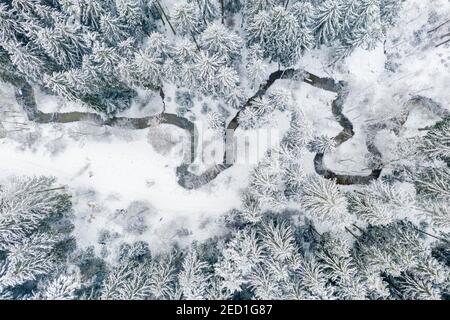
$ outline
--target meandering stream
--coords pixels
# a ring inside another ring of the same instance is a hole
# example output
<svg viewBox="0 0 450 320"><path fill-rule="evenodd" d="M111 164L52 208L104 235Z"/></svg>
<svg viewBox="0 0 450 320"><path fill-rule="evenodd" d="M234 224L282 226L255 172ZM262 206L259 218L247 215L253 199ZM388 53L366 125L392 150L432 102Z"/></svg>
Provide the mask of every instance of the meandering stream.
<svg viewBox="0 0 450 320"><path fill-rule="evenodd" d="M90 121L101 125L125 127L135 129L144 129L151 126L153 120L161 123L173 125L187 131L190 137L190 152L185 156L184 161L176 168L176 174L179 185L187 189L197 189L212 181L222 172L232 166L233 162L228 161L232 146L226 144L222 163L215 165L198 175L189 171L189 165L196 159L196 149L198 137L195 124L189 120L174 114L163 112L157 115L139 118L118 117L104 118L100 114L85 112L51 113L45 113L38 110L34 96L33 87L24 81L16 90L16 98L26 114L29 120L39 123L67 123L81 121ZM336 93L336 97L332 103L332 112L336 121L340 124L343 129L334 139L337 147L354 136L353 124L343 113L344 106L347 95L346 84L327 77L320 77L303 70L287 69L273 72L253 96L248 99L228 124L226 128L229 136L223 138L227 141L233 141L233 134L239 126L238 120L239 116L246 108L250 107L255 99L262 97L275 82L280 79L289 79L298 80L320 89ZM369 175L352 175L338 174L326 168L323 161L324 153L316 153L314 160L314 166L317 173L328 179L335 179L338 184L365 184L379 177L382 171L381 167L374 168ZM367 143L368 149L376 159L381 159L381 154L373 142L373 136ZM164 92L160 95L164 100Z"/></svg>

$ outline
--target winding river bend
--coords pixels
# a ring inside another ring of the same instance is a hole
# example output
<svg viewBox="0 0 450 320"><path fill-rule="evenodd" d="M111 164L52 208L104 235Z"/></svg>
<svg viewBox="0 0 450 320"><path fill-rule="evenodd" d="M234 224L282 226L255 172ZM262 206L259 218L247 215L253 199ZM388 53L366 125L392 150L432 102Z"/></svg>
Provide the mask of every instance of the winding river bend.
<svg viewBox="0 0 450 320"><path fill-rule="evenodd" d="M343 113L344 104L347 96L346 85L343 81L338 82L331 78L319 77L303 70L289 69L285 70L279 70L271 74L268 79L252 97L248 99L232 120L227 125L227 132L233 135L235 130L239 127L238 119L240 114L248 107L250 107L255 99L264 95L269 88L279 79L290 79L299 80L320 89L336 93L336 97L332 103L332 112L336 121L340 124L343 129L334 139L337 147L354 136L353 124ZM189 172L187 163L180 165L177 169L177 175L179 184L188 189L193 189L201 187L216 178L218 174L231 167L234 163L227 161L229 158L228 153L232 152L232 146L226 143L225 151L223 159L223 163L215 165L199 175ZM366 184L375 179L378 179L382 171L381 167L376 168L368 175L352 175L338 174L326 168L323 161L324 153L316 153L314 160L315 172L328 179L335 179L337 183L342 185L359 184ZM375 158L381 159L381 154L371 139L371 147L369 150ZM232 141L232 136L227 136L225 141Z"/></svg>
<svg viewBox="0 0 450 320"><path fill-rule="evenodd" d="M177 167L176 174L179 185L187 189L197 189L212 181L222 172L232 166L233 162L228 161L231 147L227 142L222 163L215 165L198 175L189 171L189 165L196 159L196 149L198 137L195 124L189 120L175 114L163 112L157 115L139 118L119 117L103 118L100 114L85 112L51 113L45 113L38 110L32 86L25 82L21 82L19 86L16 82L16 98L27 116L28 120L40 123L68 123L80 121L88 121L107 126L118 126L133 129L144 129L150 127L153 120L166 124L173 125L187 131L190 137L190 153L185 155L184 161ZM344 105L347 95L346 86L344 82L325 77L320 77L303 70L291 69L274 71L251 98L247 100L226 127L228 134L224 139L231 142L235 131L239 127L238 118L245 109L251 106L254 100L265 95L268 89L279 79L288 79L301 81L320 89L336 93L336 97L332 103L332 112L336 121L340 124L343 129L334 139L337 147L354 136L353 124L343 113ZM374 168L369 175L352 175L338 174L326 168L323 161L324 153L316 153L314 161L315 172L328 179L335 179L338 184L366 184L380 176L382 169L381 167ZM368 149L376 159L381 158L381 154L376 147L372 140L368 139ZM164 102L164 93L160 90L161 97Z"/></svg>

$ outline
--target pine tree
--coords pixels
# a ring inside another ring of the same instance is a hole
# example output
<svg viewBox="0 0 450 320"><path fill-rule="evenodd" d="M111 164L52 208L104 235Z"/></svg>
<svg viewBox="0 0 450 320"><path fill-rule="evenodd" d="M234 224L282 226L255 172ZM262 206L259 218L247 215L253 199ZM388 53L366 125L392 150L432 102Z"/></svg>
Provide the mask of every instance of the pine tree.
<svg viewBox="0 0 450 320"><path fill-rule="evenodd" d="M96 43L93 47L93 52L88 58L88 63L86 63L84 67L89 67L89 70L95 73L99 77L107 77L111 75L114 75L117 69L117 65L121 62L121 57L115 48L106 46L101 43Z"/></svg>
<svg viewBox="0 0 450 320"><path fill-rule="evenodd" d="M132 61L128 62L124 61L124 62L121 66L121 71L122 69L124 79L130 84L136 86L147 88L155 88L159 87L161 79L162 61L155 56L151 49L142 49L135 53Z"/></svg>
<svg viewBox="0 0 450 320"><path fill-rule="evenodd" d="M100 26L100 30L105 36L105 40L112 45L116 44L121 41L125 40L128 36L128 29L127 25L123 23L119 17L116 17L109 13L108 13L101 16L99 22Z"/></svg>
<svg viewBox="0 0 450 320"><path fill-rule="evenodd" d="M250 0L245 2L244 11L245 15L251 17L255 15L259 12L263 10L267 10L271 8L274 5L275 1L271 0Z"/></svg>
<svg viewBox="0 0 450 320"><path fill-rule="evenodd" d="M322 135L314 138L310 141L308 142L307 147L310 152L317 153L321 153L323 154L327 152L332 152L336 147L336 143L334 139L329 137L325 136Z"/></svg>
<svg viewBox="0 0 450 320"><path fill-rule="evenodd" d="M266 62L262 59L254 59L256 60L249 61L249 62L246 67L249 81L251 84L253 88L257 88L259 86L267 79L268 73L268 66Z"/></svg>
<svg viewBox="0 0 450 320"><path fill-rule="evenodd" d="M260 207L259 201L256 198L251 192L245 191L242 196L241 199L242 205L242 209L240 213L244 221L251 223L256 223L262 220L262 211Z"/></svg>
<svg viewBox="0 0 450 320"><path fill-rule="evenodd" d="M133 259L126 259L118 263L109 273L103 283L99 298L105 300L140 300L153 298L156 299L166 299L171 297L174 293L174 289L173 285L174 281L174 267L172 261L172 256L167 257L163 257L157 260L139 262Z"/></svg>
<svg viewBox="0 0 450 320"><path fill-rule="evenodd" d="M424 152L428 156L433 158L437 158L441 159L445 161L450 159L450 119L444 119L444 120L435 125L431 130L429 130L423 139L423 142L421 143L420 150Z"/></svg>
<svg viewBox="0 0 450 320"><path fill-rule="evenodd" d="M244 130L247 129L251 129L256 128L264 123L260 118L258 113L256 109L252 108L247 108L245 109L239 113L238 122L239 122L239 126L243 128Z"/></svg>
<svg viewBox="0 0 450 320"><path fill-rule="evenodd" d="M409 215L415 204L415 196L414 191L403 187L399 184L391 184L380 181L374 181L368 186L349 194L349 204L350 210L363 220L373 225L387 224L404 218Z"/></svg>
<svg viewBox="0 0 450 320"><path fill-rule="evenodd" d="M335 238L330 238L323 240L316 255L321 261L325 271L334 284L334 294L340 299L362 300L366 298L366 289L359 273L355 262L350 253L350 248L346 242Z"/></svg>
<svg viewBox="0 0 450 320"><path fill-rule="evenodd" d="M121 17L130 25L137 26L142 26L142 21L144 17L144 4L142 0L115 0L115 2L118 14Z"/></svg>
<svg viewBox="0 0 450 320"><path fill-rule="evenodd" d="M15 0L11 2L12 9L16 12L19 13L21 18L25 21L25 25L28 27L33 27L32 24L37 24L42 27L46 27L58 21L64 20L64 14L60 12L53 7L53 3L38 1Z"/></svg>
<svg viewBox="0 0 450 320"><path fill-rule="evenodd" d="M422 170L415 178L415 184L419 194L429 198L446 199L450 198L450 170L445 167L441 168L431 168Z"/></svg>
<svg viewBox="0 0 450 320"><path fill-rule="evenodd" d="M207 114L208 128L212 130L217 134L220 136L223 136L225 129L225 120L221 114L213 111L214 112L210 112Z"/></svg>
<svg viewBox="0 0 450 320"><path fill-rule="evenodd" d="M237 233L230 241L222 252L222 256L215 266L215 274L222 279L223 287L228 289L230 292L239 291L241 290L241 285L247 282L246 278L250 274L252 270L262 259L262 250L258 242L255 230L249 229L244 229L237 232Z"/></svg>
<svg viewBox="0 0 450 320"><path fill-rule="evenodd" d="M276 6L270 10L260 11L248 20L246 26L247 41L248 45L258 44L263 48L265 56L269 57L273 60L285 66L289 66L295 64L299 58L302 52L309 44L301 42L303 38L300 33L302 31L298 21L294 15L289 11L280 6Z"/></svg>
<svg viewBox="0 0 450 320"><path fill-rule="evenodd" d="M379 0L367 0L359 1L349 0L342 5L345 12L343 20L342 39L342 45L338 50L338 54L342 57L348 56L356 47L362 47L363 49L370 50L374 49L383 36L383 32L381 20L380 5Z"/></svg>
<svg viewBox="0 0 450 320"><path fill-rule="evenodd" d="M249 191L253 193L260 203L264 206L277 207L282 204L285 200L284 194L282 188L283 184L281 171L278 165L278 155L276 151L270 150L264 158L252 172L249 178L249 185L248 187Z"/></svg>
<svg viewBox="0 0 450 320"><path fill-rule="evenodd" d="M343 11L342 22L342 26L344 29L346 33L350 33L352 31L353 25L356 19L358 19L358 15L362 1L360 0L346 0L342 2Z"/></svg>
<svg viewBox="0 0 450 320"><path fill-rule="evenodd" d="M0 2L0 42L3 42L9 39L15 39L17 35L24 32L23 28L19 21L15 18L14 11L9 8L6 4Z"/></svg>
<svg viewBox="0 0 450 320"><path fill-rule="evenodd" d="M450 226L450 203L446 200L428 200L421 204L421 210L431 221L431 226L438 230L447 230Z"/></svg>
<svg viewBox="0 0 450 320"><path fill-rule="evenodd" d="M361 262L371 273L380 273L384 279L389 279L388 283L397 293L402 299L441 299L443 292L447 291L448 275L448 267L437 261L432 255L430 248L415 227L410 223L397 222L383 227L374 227L367 230L363 235L357 247L357 252Z"/></svg>
<svg viewBox="0 0 450 320"><path fill-rule="evenodd" d="M176 253L172 252L168 254L161 257L156 261L153 262L152 269L151 294L156 299L169 299L178 295L174 286L175 276L175 254Z"/></svg>
<svg viewBox="0 0 450 320"><path fill-rule="evenodd" d="M244 103L246 98L243 88L239 86L234 86L236 87L228 88L228 94L224 97L226 104L235 109L239 109Z"/></svg>
<svg viewBox="0 0 450 320"><path fill-rule="evenodd" d="M189 250L184 258L181 271L178 277L180 288L183 293L183 297L186 299L192 300L205 299L207 292L208 283L210 276L206 272L208 264L199 260L198 254L193 250Z"/></svg>
<svg viewBox="0 0 450 320"><path fill-rule="evenodd" d="M255 109L258 115L262 117L269 115L275 110L275 106L273 102L270 98L266 96L262 96L255 99L251 102L251 107Z"/></svg>
<svg viewBox="0 0 450 320"><path fill-rule="evenodd" d="M33 36L35 43L43 49L47 55L55 61L59 65L64 68L80 66L82 60L82 56L88 51L89 46L81 31L80 27L76 25L72 25L65 23L59 22L54 25L54 28L39 28Z"/></svg>
<svg viewBox="0 0 450 320"><path fill-rule="evenodd" d="M14 40L6 41L1 45L8 52L9 58L12 63L23 76L27 76L35 81L39 82L42 76L45 71L45 62L42 56L39 55L36 49L31 45L23 46L21 43Z"/></svg>
<svg viewBox="0 0 450 320"><path fill-rule="evenodd" d="M207 289L207 295L206 295L208 300L227 300L231 299L232 295L232 293L224 287L222 280L218 277L217 276L213 276L210 281L210 285Z"/></svg>
<svg viewBox="0 0 450 320"><path fill-rule="evenodd" d="M134 300L151 299L172 299L179 298L175 284L175 263L174 265L175 254L172 252L166 255L152 258L143 256L136 242L124 255L116 257L116 261L103 282L99 294L93 298L98 298L104 300L118 300L130 299Z"/></svg>
<svg viewBox="0 0 450 320"><path fill-rule="evenodd" d="M346 208L347 202L345 196L340 191L334 180L328 180L316 175L310 175L303 181L301 198L302 204L306 211L312 219L319 222L324 221L333 221L333 224L339 225L345 223L347 211Z"/></svg>
<svg viewBox="0 0 450 320"><path fill-rule="evenodd" d="M282 295L282 290L278 282L275 278L271 272L262 266L258 266L249 276L249 286L253 289L256 299L269 300L277 300L281 299Z"/></svg>
<svg viewBox="0 0 450 320"><path fill-rule="evenodd" d="M101 17L107 14L108 9L111 9L113 5L113 1L111 0L102 1L96 0L88 1L90 0L67 0L62 2L64 8L71 16L75 16L78 22L82 24L95 30L99 30L101 23Z"/></svg>
<svg viewBox="0 0 450 320"><path fill-rule="evenodd" d="M247 21L245 29L247 36L246 38L248 45L258 45L265 51L266 46L268 46L270 41L270 35L272 31L270 11L264 10L259 12L253 16Z"/></svg>
<svg viewBox="0 0 450 320"><path fill-rule="evenodd" d="M290 8L296 18L303 27L307 27L311 25L312 21L312 16L314 12L314 6L309 2L298 1L298 2L293 3Z"/></svg>
<svg viewBox="0 0 450 320"><path fill-rule="evenodd" d="M216 80L218 71L220 67L224 66L225 62L225 58L215 54L212 55L202 50L195 58L193 66L195 72L194 74L195 80L196 78L195 84L199 89L202 92L206 94L211 92L215 92L215 87L218 85Z"/></svg>
<svg viewBox="0 0 450 320"><path fill-rule="evenodd" d="M146 41L150 44L151 44L147 49L150 54L154 57L163 61L169 57L173 55L172 54L173 49L171 44L167 39L162 33L154 32L152 32Z"/></svg>
<svg viewBox="0 0 450 320"><path fill-rule="evenodd" d="M311 257L305 259L301 261L300 267L298 270L299 278L297 279L299 288L297 288L297 292L296 296L300 298L311 299L333 299L333 288L328 285L328 278L325 276L324 269L317 261L315 258Z"/></svg>
<svg viewBox="0 0 450 320"><path fill-rule="evenodd" d="M277 105L276 105L274 100L274 96L269 97L263 96L255 99L251 102L251 106L241 112L238 119L240 124L243 128L248 129L258 128L270 123L270 118Z"/></svg>
<svg viewBox="0 0 450 320"><path fill-rule="evenodd" d="M272 59L282 65L287 67L295 64L300 57L303 50L309 46L309 43L302 43L301 41L305 38L300 35L302 30L295 16L291 12L280 6L276 6L271 11L271 37L268 52Z"/></svg>
<svg viewBox="0 0 450 320"><path fill-rule="evenodd" d="M15 177L0 186L0 250L7 250L10 246L20 244L22 240L35 231L44 220L56 214L61 210L67 209L69 205L66 196L62 195L56 191L45 191L53 188L55 181L53 178L44 177L24 178Z"/></svg>
<svg viewBox="0 0 450 320"><path fill-rule="evenodd" d="M274 107L275 110L284 111L289 110L291 109L293 105L293 101L291 93L286 89L282 88L279 88L275 89L270 89L267 95L270 102Z"/></svg>
<svg viewBox="0 0 450 320"><path fill-rule="evenodd" d="M174 25L179 34L184 35L195 37L194 36L202 31L203 27L201 18L201 14L197 5L192 2L189 3L185 2L175 4L171 17Z"/></svg>
<svg viewBox="0 0 450 320"><path fill-rule="evenodd" d="M381 14L381 20L385 28L394 25L398 17L399 13L401 9L402 2L399 0L380 0Z"/></svg>
<svg viewBox="0 0 450 320"><path fill-rule="evenodd" d="M34 298L42 300L73 300L77 298L76 291L81 288L81 281L79 273L75 272L71 273L62 273L57 276L53 279L49 280L44 284L42 286L37 293Z"/></svg>
<svg viewBox="0 0 450 320"><path fill-rule="evenodd" d="M5 260L6 270L0 277L0 282L2 286L9 287L17 286L31 280L36 280L38 276L47 275L56 268L56 263L52 251L54 245L58 242L58 238L49 234L39 233L35 233L21 241L7 246L7 256Z"/></svg>
<svg viewBox="0 0 450 320"><path fill-rule="evenodd" d="M76 89L87 88L86 81L87 80L84 73L79 71L71 71L67 72L55 72L51 75L44 75L43 82L46 87L50 89L55 93L69 100L75 101L81 98L80 92ZM81 80L83 81L76 81Z"/></svg>
<svg viewBox="0 0 450 320"><path fill-rule="evenodd" d="M405 275L401 283L401 287L404 298L408 299L419 300L437 300L441 299L441 292L437 288L433 287L432 283L423 279L417 278L409 275Z"/></svg>
<svg viewBox="0 0 450 320"><path fill-rule="evenodd" d="M214 54L225 57L225 59L229 62L239 57L242 45L242 41L240 37L236 34L218 22L214 22L209 25L202 33L200 37L199 43L202 49L207 51L211 54Z"/></svg>
<svg viewBox="0 0 450 320"><path fill-rule="evenodd" d="M287 164L283 170L284 192L285 196L290 199L301 201L301 187L306 176L305 171L301 162L299 161L292 161Z"/></svg>
<svg viewBox="0 0 450 320"><path fill-rule="evenodd" d="M163 68L164 80L177 84L177 85L182 83L182 71L183 67L178 64L174 59L173 59L168 58L164 63Z"/></svg>
<svg viewBox="0 0 450 320"><path fill-rule="evenodd" d="M60 188L55 188L53 178L39 177L33 178L13 177L1 184L0 191L0 249L3 253L0 259L0 291L11 291L26 282L32 284L41 279L45 280L57 266L57 257L55 253L55 246L66 239L66 232L56 231L59 222L64 218L66 213L70 208L70 203L66 194L60 192ZM64 260L59 260L59 267L64 268ZM59 259L63 258L63 251L59 251Z"/></svg>
<svg viewBox="0 0 450 320"><path fill-rule="evenodd" d="M316 34L316 39L317 45L323 44L328 45L337 38L341 31L341 26L340 22L342 18L343 13L342 0L325 0L318 6L314 14L313 29Z"/></svg>
<svg viewBox="0 0 450 320"><path fill-rule="evenodd" d="M262 230L261 235L263 246L268 251L268 255L284 263L294 256L297 250L295 244L295 240L291 229L289 225L284 221L277 223L273 221L268 221L262 225Z"/></svg>
<svg viewBox="0 0 450 320"><path fill-rule="evenodd" d="M293 149L299 151L301 151L307 144L312 139L313 133L312 125L304 113L300 110L294 110L291 114L290 127L283 138L282 143L284 145L289 149Z"/></svg>
<svg viewBox="0 0 450 320"><path fill-rule="evenodd" d="M216 89L215 91L221 95L226 96L230 94L238 87L239 81L239 76L237 72L234 68L226 66L222 66L218 69L215 80L216 84Z"/></svg>
<svg viewBox="0 0 450 320"><path fill-rule="evenodd" d="M174 59L181 64L186 64L190 62L193 62L196 56L196 49L195 45L192 41L185 38L183 38L175 44L174 49Z"/></svg>
<svg viewBox="0 0 450 320"><path fill-rule="evenodd" d="M211 0L197 0L199 1L202 14L202 18L208 21L212 21L219 15L219 11L218 4L215 2Z"/></svg>

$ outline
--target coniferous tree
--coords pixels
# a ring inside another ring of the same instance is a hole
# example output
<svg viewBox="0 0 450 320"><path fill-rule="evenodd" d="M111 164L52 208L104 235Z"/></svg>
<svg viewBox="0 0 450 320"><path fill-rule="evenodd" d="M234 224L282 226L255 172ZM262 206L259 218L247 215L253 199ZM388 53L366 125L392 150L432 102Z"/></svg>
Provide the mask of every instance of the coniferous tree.
<svg viewBox="0 0 450 320"><path fill-rule="evenodd" d="M217 2L210 0L197 0L199 1L202 14L202 18L208 21L211 21L215 19L219 14L219 10Z"/></svg>
<svg viewBox="0 0 450 320"><path fill-rule="evenodd" d="M267 10L271 8L275 3L275 1L271 0L248 0L250 1L246 1L244 7L244 11L245 15L250 16L250 17L255 15L259 12L263 10Z"/></svg>
<svg viewBox="0 0 450 320"><path fill-rule="evenodd" d="M73 300L77 299L77 291L81 288L82 284L79 273L74 272L72 273L62 273L53 279L48 280L46 283L42 284L37 293L33 298L41 300Z"/></svg>
<svg viewBox="0 0 450 320"><path fill-rule="evenodd" d="M201 18L201 13L197 5L192 2L185 2L183 3L179 3L175 5L172 13L171 14L171 18L178 33L182 35L186 35L189 37L195 37L195 35L201 32L203 28L203 24Z"/></svg>
<svg viewBox="0 0 450 320"><path fill-rule="evenodd" d="M200 37L199 42L201 48L207 51L212 54L217 54L217 55L225 57L227 61L231 61L239 57L242 45L242 41L240 37L234 33L218 22L214 22L207 27L202 33Z"/></svg>
<svg viewBox="0 0 450 320"><path fill-rule="evenodd" d="M349 194L349 202L350 210L360 217L363 220L373 225L379 225L388 224L407 217L413 209L415 202L415 195L412 190L408 190L397 184L391 184L380 181L374 181L368 186L359 190Z"/></svg>
<svg viewBox="0 0 450 320"><path fill-rule="evenodd" d="M337 38L341 31L341 21L343 13L343 9L342 0L325 0L318 6L314 14L313 29L316 35L316 41L317 45L323 44L328 45Z"/></svg>
<svg viewBox="0 0 450 320"><path fill-rule="evenodd" d="M333 138L332 138L325 136L318 136L309 141L307 147L310 152L319 153L324 153L332 151L335 149L336 143Z"/></svg>
<svg viewBox="0 0 450 320"><path fill-rule="evenodd" d="M246 277L250 274L252 269L262 260L262 250L257 240L256 234L255 230L245 229L239 231L227 245L227 247L222 251L222 256L215 266L215 272L222 280L223 286L231 292L240 291L243 284L247 282Z"/></svg>
<svg viewBox="0 0 450 320"><path fill-rule="evenodd" d="M194 250L189 250L185 256L182 265L182 269L179 274L178 278L180 287L180 291L181 290L185 299L193 300L198 299L205 299L207 293L208 281L210 277L206 272L208 265L207 263L200 261L197 254Z"/></svg>
<svg viewBox="0 0 450 320"><path fill-rule="evenodd" d="M444 119L444 120L435 125L432 129L428 131L426 135L423 139L420 149L428 156L434 158L438 158L446 161L450 159L450 119Z"/></svg>
<svg viewBox="0 0 450 320"><path fill-rule="evenodd" d="M450 171L447 166L440 168L426 168L415 177L415 183L419 194L429 198L438 199L448 199L450 196Z"/></svg>
<svg viewBox="0 0 450 320"><path fill-rule="evenodd" d="M106 34L105 40L112 45L116 44L124 40L128 37L128 31L129 33L128 27L120 18L109 13L101 15L99 22L100 26L100 30L105 36Z"/></svg>
<svg viewBox="0 0 450 320"><path fill-rule="evenodd" d="M144 8L144 0L115 0L118 15L124 19L129 24L136 26L141 26L145 11Z"/></svg>
<svg viewBox="0 0 450 320"><path fill-rule="evenodd" d="M347 219L347 211L346 209L347 201L344 195L339 190L338 186L334 180L328 180L322 177L315 175L311 175L304 180L301 193L302 199L302 205L311 218L318 222L325 221L339 221L339 224L345 223Z"/></svg>
<svg viewBox="0 0 450 320"><path fill-rule="evenodd" d="M67 235L63 232L58 232L56 222L64 219L71 205L67 194L61 193L54 185L55 179L43 177L29 178L20 178L16 177L10 179L1 185L0 190L0 250L2 254L0 260L0 291L11 291L26 282L36 284L37 280L48 279L56 268L64 266L64 261L56 253L56 246L67 240Z"/></svg>
<svg viewBox="0 0 450 320"><path fill-rule="evenodd" d="M114 6L113 0L108 0L104 1L94 0L91 1L87 0L65 0L61 1L62 5L68 13L76 19L76 21L83 25L95 30L99 30L101 26L101 18L105 15L109 13Z"/></svg>
<svg viewBox="0 0 450 320"><path fill-rule="evenodd" d="M300 34L302 31L300 27L299 22L292 13L280 6L276 6L269 10L264 10L260 11L249 19L246 24L247 42L250 45L259 44L262 48L265 56L269 57L273 60L285 66L289 66L295 64L299 58L302 52L309 44L301 42L303 38Z"/></svg>
<svg viewBox="0 0 450 320"><path fill-rule="evenodd" d="M381 13L381 20L383 24L384 28L394 25L398 17L399 13L401 9L401 3L403 3L399 0L380 0Z"/></svg>

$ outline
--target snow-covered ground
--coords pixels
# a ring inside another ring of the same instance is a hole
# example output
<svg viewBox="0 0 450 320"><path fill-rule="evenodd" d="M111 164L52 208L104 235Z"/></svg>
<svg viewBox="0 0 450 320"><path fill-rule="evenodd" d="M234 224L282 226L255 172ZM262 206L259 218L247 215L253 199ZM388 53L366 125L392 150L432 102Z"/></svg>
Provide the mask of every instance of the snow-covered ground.
<svg viewBox="0 0 450 320"><path fill-rule="evenodd" d="M104 229L114 230L123 234L123 240L146 239L154 251L166 248L175 240L188 243L196 239L200 240L221 232L219 221L221 214L239 205L239 189L246 184L248 168L244 165L238 165L219 176L214 182L198 190L186 190L176 183L175 169L182 161L181 142L174 145L168 154L163 155L154 150L150 142L149 130L132 130L97 127L91 124L40 125L35 126L28 122L24 127L13 122L25 123L23 117L14 117L10 116L2 121L6 129L10 131L7 138L0 140L0 162L2 167L0 178L12 175L51 175L57 177L60 184L66 185L73 194L76 226L75 232L81 246L95 245L99 230ZM125 209L134 201L146 202L151 209L145 219L148 228L144 234L134 237L130 234L123 233L120 226L115 223L113 217L116 210ZM0 103L4 116L6 111L18 111L18 107L14 101L12 88L6 85L1 85ZM183 135L182 130L169 125L162 125L156 130L176 136ZM47 99L47 103L57 105L56 101ZM11 131L23 127L23 131L17 132ZM30 141L29 148L23 141ZM189 233L181 233L184 228ZM50 111L48 104L45 111Z"/></svg>

